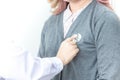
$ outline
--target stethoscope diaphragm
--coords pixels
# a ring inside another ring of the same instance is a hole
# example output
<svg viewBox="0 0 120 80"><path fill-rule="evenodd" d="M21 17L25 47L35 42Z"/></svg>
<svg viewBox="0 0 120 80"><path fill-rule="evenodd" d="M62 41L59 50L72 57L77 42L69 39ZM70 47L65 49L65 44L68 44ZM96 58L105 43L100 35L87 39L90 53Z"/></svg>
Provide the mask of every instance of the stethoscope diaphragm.
<svg viewBox="0 0 120 80"><path fill-rule="evenodd" d="M79 42L81 39L81 34L77 33L78 34L73 34L78 36L72 41Z"/></svg>

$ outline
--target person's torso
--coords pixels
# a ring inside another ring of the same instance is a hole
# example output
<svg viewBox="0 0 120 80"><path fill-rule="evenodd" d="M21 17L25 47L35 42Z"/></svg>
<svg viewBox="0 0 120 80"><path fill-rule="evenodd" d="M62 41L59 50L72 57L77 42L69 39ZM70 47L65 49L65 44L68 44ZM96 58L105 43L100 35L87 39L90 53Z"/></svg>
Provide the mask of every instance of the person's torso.
<svg viewBox="0 0 120 80"><path fill-rule="evenodd" d="M74 34L78 34L78 32L81 36L81 39L77 44L80 50L78 54L73 60L73 61L69 63L69 64L64 67L63 71L52 79L53 80L96 80L97 74L97 53L95 44L94 31L96 11L96 6L97 2L95 1L93 1L77 18L73 23L70 28L64 39L63 22L62 23L63 18L63 13L59 14L61 15L51 17L51 18L48 22L49 29L46 30L45 37L45 52L44 57L51 57L55 56L57 52L62 41L67 38L73 35ZM99 13L102 14L102 13L103 12Z"/></svg>

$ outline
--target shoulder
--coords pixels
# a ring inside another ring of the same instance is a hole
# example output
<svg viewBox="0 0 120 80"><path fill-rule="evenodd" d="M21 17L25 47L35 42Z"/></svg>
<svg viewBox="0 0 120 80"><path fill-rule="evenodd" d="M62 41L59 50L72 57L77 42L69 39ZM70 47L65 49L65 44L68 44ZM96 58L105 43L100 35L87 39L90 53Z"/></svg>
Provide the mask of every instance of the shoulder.
<svg viewBox="0 0 120 80"><path fill-rule="evenodd" d="M44 23L44 24L42 32L46 32L46 30L50 28L51 24L53 24L56 19L56 16L55 15L51 15Z"/></svg>
<svg viewBox="0 0 120 80"><path fill-rule="evenodd" d="M53 23L59 19L60 19L61 15L62 17L62 12L61 14L55 15L51 15L46 22L47 23Z"/></svg>
<svg viewBox="0 0 120 80"><path fill-rule="evenodd" d="M118 20L118 17L115 13L115 12L110 9L102 4L97 2L95 8L94 9L94 13L95 21L99 21L100 19L105 20L110 20L108 21L114 20Z"/></svg>
<svg viewBox="0 0 120 80"><path fill-rule="evenodd" d="M61 20L61 18L63 14L62 13L58 15L51 15L45 22L42 30L42 34L44 32L50 31L48 30L52 29L56 27L55 25L59 23Z"/></svg>
<svg viewBox="0 0 120 80"><path fill-rule="evenodd" d="M60 20L61 22L63 15L63 13L61 13L57 15L52 15L45 21L44 26L45 28L49 28L51 26L55 25L55 23L59 23Z"/></svg>

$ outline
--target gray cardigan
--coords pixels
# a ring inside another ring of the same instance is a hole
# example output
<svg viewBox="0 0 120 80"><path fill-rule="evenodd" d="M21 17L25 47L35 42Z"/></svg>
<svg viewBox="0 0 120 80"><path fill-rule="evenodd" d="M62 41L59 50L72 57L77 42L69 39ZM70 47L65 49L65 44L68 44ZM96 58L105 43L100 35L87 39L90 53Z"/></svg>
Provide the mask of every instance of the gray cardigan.
<svg viewBox="0 0 120 80"><path fill-rule="evenodd" d="M80 49L80 51L76 57L74 58L72 62L65 66L64 67L63 71L52 79L53 80L120 80L120 22L117 16L110 10L103 5L99 3L95 0L93 0L91 4L80 14L72 25L66 36L66 38L64 38L63 27L63 13L60 14L55 16L51 16L46 22L43 29L41 39L41 44L39 52L39 55L42 57L51 57L56 56L56 54L60 45L61 42L68 37L73 36L71 35L76 34L78 33L82 35L81 39L77 44Z"/></svg>

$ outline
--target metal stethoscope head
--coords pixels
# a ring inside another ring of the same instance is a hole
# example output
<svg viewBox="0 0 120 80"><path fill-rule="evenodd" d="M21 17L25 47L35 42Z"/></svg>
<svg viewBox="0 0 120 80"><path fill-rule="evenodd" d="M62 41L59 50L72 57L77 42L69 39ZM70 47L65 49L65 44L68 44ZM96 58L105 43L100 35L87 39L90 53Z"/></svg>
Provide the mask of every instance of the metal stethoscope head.
<svg viewBox="0 0 120 80"><path fill-rule="evenodd" d="M73 41L77 43L78 42L80 41L82 36L80 35L82 34L78 33L73 35L77 35L77 36Z"/></svg>

